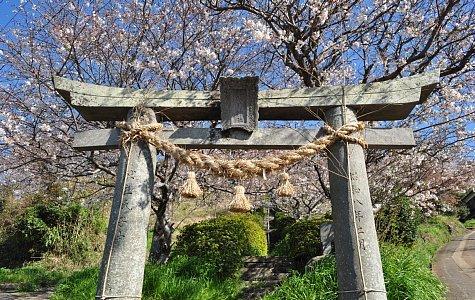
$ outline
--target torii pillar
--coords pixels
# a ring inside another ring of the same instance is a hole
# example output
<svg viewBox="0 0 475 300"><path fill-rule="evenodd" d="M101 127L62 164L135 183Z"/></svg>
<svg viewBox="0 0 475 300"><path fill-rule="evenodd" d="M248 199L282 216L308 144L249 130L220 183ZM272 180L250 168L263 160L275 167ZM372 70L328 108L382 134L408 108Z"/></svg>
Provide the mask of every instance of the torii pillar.
<svg viewBox="0 0 475 300"><path fill-rule="evenodd" d="M339 299L349 299L382 300L387 299L381 260L371 201L365 162L364 150L360 144L343 141L338 141L329 148L328 161L332 214L335 233L334 238L337 269ZM338 128L346 124L357 121L356 114L346 106L332 108L326 111L326 119L328 124L334 128Z"/></svg>
<svg viewBox="0 0 475 300"><path fill-rule="evenodd" d="M115 188L104 251L100 269L99 280L96 294L96 298L101 300L118 299L122 300L141 299L145 262L147 254L147 233L149 218L151 210L151 197L153 190L155 169L157 158L156 148L143 141L135 140L121 146L119 162L116 178ZM128 114L128 121L144 124L156 123L155 112L149 108L142 108L138 110L131 109Z"/></svg>

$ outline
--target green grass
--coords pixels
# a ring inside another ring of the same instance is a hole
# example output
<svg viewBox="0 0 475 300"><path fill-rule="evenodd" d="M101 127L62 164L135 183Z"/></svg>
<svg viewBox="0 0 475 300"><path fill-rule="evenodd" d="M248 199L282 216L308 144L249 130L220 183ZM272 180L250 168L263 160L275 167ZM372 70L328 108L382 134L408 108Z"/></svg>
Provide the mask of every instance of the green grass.
<svg viewBox="0 0 475 300"><path fill-rule="evenodd" d="M11 283L19 286L18 287L19 291L28 292L48 287L53 287L65 277L67 273L60 271L50 271L43 267L34 265L32 266L27 266L22 268L14 269L10 269L0 268L0 283Z"/></svg>
<svg viewBox="0 0 475 300"><path fill-rule="evenodd" d="M470 219L464 222L464 226L467 228L475 228L475 219Z"/></svg>
<svg viewBox="0 0 475 300"><path fill-rule="evenodd" d="M143 300L177 300L186 299L205 300L220 299L224 300L229 299L234 299L240 290L241 284L239 279L230 279L220 280L213 277L212 273L205 265L194 259L186 257L177 257L165 265L154 265L150 264L146 265L143 292ZM62 281L56 290L52 298L54 300L67 300L65 299L85 300L93 299L95 295L98 275L98 268L90 268L74 273L68 278Z"/></svg>
<svg viewBox="0 0 475 300"><path fill-rule="evenodd" d="M335 260L334 256L327 256L316 263L313 269L303 274L296 273L288 278L280 287L270 294L266 295L263 299L268 300L278 300L282 299L289 300L333 300L337 299L337 278Z"/></svg>
<svg viewBox="0 0 475 300"><path fill-rule="evenodd" d="M439 279L433 274L430 268L433 257L439 248L450 240L453 235L462 235L464 228L459 222L453 218L442 216L438 216L419 226L418 231L418 237L415 243L410 247L385 243L381 244L381 252L388 299L393 300L430 300L445 299L446 289ZM263 298L267 300L300 300L337 299L337 285L335 261L334 257L330 256L319 262L314 269L303 274L295 274L287 280L277 290Z"/></svg>
<svg viewBox="0 0 475 300"><path fill-rule="evenodd" d="M94 299L95 297L98 278L98 269L94 267L90 267L80 271L75 272L70 276L63 280L56 289L51 299L54 300L66 299L85 300Z"/></svg>

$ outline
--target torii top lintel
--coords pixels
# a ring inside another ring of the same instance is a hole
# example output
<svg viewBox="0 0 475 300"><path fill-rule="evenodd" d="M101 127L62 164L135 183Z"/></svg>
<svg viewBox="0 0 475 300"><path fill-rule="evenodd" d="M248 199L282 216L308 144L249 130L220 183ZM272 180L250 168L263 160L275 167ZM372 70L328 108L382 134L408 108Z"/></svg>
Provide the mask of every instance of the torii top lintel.
<svg viewBox="0 0 475 300"><path fill-rule="evenodd" d="M395 120L406 118L415 106L426 100L431 92L439 81L439 70L384 82L357 85L259 91L258 96L258 106L259 120L313 120L323 118L325 109L342 105L343 94L347 106L356 110L358 119L362 121ZM163 112L164 116L172 120L180 121L189 120L220 120L220 96L219 91L187 91L179 90L161 91L137 90L96 85L75 81L60 77L54 77L55 89L87 120L96 121L124 120L129 109L138 105L150 107L157 111Z"/></svg>

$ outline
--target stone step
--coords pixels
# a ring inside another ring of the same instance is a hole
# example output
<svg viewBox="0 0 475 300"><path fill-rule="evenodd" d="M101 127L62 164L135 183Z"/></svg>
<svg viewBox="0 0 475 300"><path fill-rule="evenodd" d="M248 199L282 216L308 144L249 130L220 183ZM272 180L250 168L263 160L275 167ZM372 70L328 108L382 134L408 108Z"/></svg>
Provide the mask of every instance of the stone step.
<svg viewBox="0 0 475 300"><path fill-rule="evenodd" d="M291 270L286 268L243 268L241 270L243 274L253 274L257 276L265 276L273 274L288 274L292 271Z"/></svg>
<svg viewBox="0 0 475 300"><path fill-rule="evenodd" d="M289 273L275 273L271 271L262 271L257 273L251 272L246 272L241 275L241 277L244 281L257 282L279 282L288 277Z"/></svg>
<svg viewBox="0 0 475 300"><path fill-rule="evenodd" d="M289 262L293 262L293 260L292 259L287 257L273 256L247 256L243 258L244 263L262 263L260 262L269 263L274 263Z"/></svg>
<svg viewBox="0 0 475 300"><path fill-rule="evenodd" d="M288 277L294 266L294 261L286 257L277 257L273 256L269 257L249 256L244 259L244 266L241 278L247 283L248 287L243 290L240 299L253 300L261 299L266 294L270 292L280 285L283 280Z"/></svg>
<svg viewBox="0 0 475 300"><path fill-rule="evenodd" d="M282 282L282 280L275 280L277 279L272 280L268 279L270 280L262 281L258 281L254 280L245 282L249 285L248 289L253 288L264 288L268 289L270 288L274 289L279 286Z"/></svg>
<svg viewBox="0 0 475 300"><path fill-rule="evenodd" d="M292 268L295 264L295 263L290 261L274 262L267 262L263 261L261 262L246 262L245 261L244 266L249 268L258 267L264 268L265 267L271 268L274 267L281 267Z"/></svg>
<svg viewBox="0 0 475 300"><path fill-rule="evenodd" d="M247 292L246 290L242 292L241 297L239 297L239 299L246 300L254 300L261 299L267 294L273 291L275 287L273 286L271 287L260 287L250 288Z"/></svg>
<svg viewBox="0 0 475 300"><path fill-rule="evenodd" d="M244 272L265 273L263 272L282 273L288 273L292 271L294 269L290 266L280 265L267 266L269 265L262 265L259 264L250 266L249 265L245 266L241 269L243 273Z"/></svg>

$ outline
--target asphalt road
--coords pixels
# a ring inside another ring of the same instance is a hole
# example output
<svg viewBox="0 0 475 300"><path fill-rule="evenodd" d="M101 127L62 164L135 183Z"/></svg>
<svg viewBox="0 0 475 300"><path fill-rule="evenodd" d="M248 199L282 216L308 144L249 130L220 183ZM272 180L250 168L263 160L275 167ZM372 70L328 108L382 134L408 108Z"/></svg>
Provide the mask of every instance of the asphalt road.
<svg viewBox="0 0 475 300"><path fill-rule="evenodd" d="M442 281L448 286L449 290L447 296L447 300L475 300L475 230L472 230L462 237L455 239L449 243L438 252L434 263L433 270Z"/></svg>

